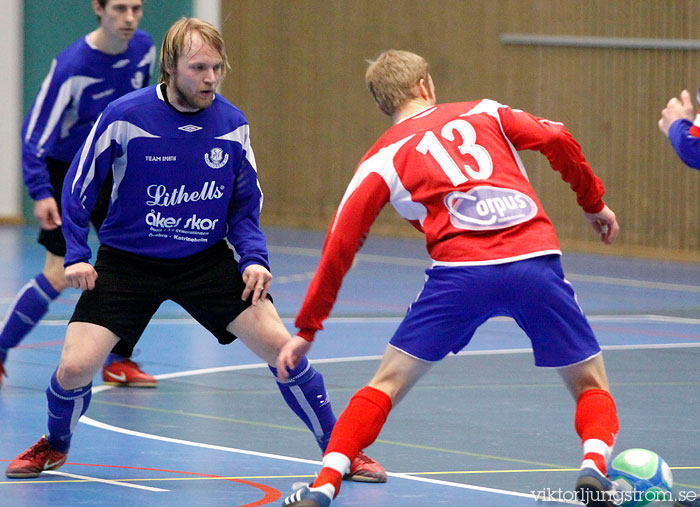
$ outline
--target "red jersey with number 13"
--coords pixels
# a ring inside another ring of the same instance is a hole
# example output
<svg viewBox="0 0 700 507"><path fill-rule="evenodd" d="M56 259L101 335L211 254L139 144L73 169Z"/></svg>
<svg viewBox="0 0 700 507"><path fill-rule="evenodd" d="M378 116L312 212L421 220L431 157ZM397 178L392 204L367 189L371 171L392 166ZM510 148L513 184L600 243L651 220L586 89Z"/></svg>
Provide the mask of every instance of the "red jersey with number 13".
<svg viewBox="0 0 700 507"><path fill-rule="evenodd" d="M376 216L386 203L390 202L400 215L425 234L427 248L434 265L450 266L495 264L560 252L554 228L534 192L517 151L527 149L540 151L576 194L578 204L587 212L596 213L602 209L603 186L586 161L580 147L561 123L542 119L487 99L479 101L436 105L389 128L362 159L333 219L326 241L321 261L296 322L304 337L311 338L329 313L342 281Z"/></svg>

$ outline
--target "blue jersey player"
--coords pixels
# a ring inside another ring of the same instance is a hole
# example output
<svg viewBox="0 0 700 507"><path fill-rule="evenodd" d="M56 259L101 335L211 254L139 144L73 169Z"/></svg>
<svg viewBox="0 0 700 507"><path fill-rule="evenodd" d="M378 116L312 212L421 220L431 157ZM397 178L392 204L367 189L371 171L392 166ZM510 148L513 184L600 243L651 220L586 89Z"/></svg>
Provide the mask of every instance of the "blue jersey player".
<svg viewBox="0 0 700 507"><path fill-rule="evenodd" d="M682 90L680 98L672 97L661 113L661 118L658 123L660 129L669 139L677 154L685 164L694 169L700 170L700 122L697 118L690 94L687 90ZM700 91L697 98L700 102Z"/></svg>
<svg viewBox="0 0 700 507"><path fill-rule="evenodd" d="M47 391L49 418L48 434L7 466L6 476L13 478L37 477L43 470L58 468L65 462L74 426L90 403L92 377L119 338L134 346L160 303L173 299L224 345L238 338L269 365L275 364L279 350L291 339L268 295L271 279L265 237L258 224L263 199L246 119L241 111L215 92L227 66L223 42L216 28L198 19L181 18L169 29L162 44L161 61L161 84L130 93L110 104L90 132L85 143L71 164L63 189L63 225L66 242L65 275L70 286L84 290L67 329L62 356ZM324 451L335 421L321 375L304 359L277 383L288 405L312 431ZM87 242L90 213L99 197L102 184L112 175L108 212L99 233L100 245L94 267L90 264L91 252ZM367 482L384 482L387 476L381 466L363 455L350 468L350 478Z"/></svg>
<svg viewBox="0 0 700 507"><path fill-rule="evenodd" d="M61 228L61 188L70 163L89 133L98 116L111 101L148 84L155 58L155 48L150 35L138 29L143 7L143 0L93 0L93 8L100 22L97 29L76 41L55 58L22 126L22 164L24 180L34 204L34 213L40 224L39 242L47 249L44 270L23 287L8 312L0 333L0 382L9 349L18 345L48 311L49 304L67 287L63 269L66 247ZM157 385L156 379L140 370L130 359L132 348L125 342L120 342L104 364L103 377L106 383L150 387ZM103 198L94 209L91 222L99 229L106 212L107 199Z"/></svg>

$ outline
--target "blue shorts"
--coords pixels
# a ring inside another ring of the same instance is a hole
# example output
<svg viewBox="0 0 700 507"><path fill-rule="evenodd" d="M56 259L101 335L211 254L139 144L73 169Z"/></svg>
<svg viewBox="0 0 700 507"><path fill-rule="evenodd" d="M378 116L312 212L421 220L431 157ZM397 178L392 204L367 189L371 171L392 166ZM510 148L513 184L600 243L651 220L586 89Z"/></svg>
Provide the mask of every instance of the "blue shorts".
<svg viewBox="0 0 700 507"><path fill-rule="evenodd" d="M576 300L573 288L565 279L559 255L548 255L509 263L483 266L437 267L426 270L426 282L415 302L410 306L404 319L390 341L391 345L413 356L428 361L439 361L450 352L457 353L468 344L477 328L490 317L501 316L512 317L531 340L536 366L561 367L581 362L600 352L600 348L589 324Z"/></svg>

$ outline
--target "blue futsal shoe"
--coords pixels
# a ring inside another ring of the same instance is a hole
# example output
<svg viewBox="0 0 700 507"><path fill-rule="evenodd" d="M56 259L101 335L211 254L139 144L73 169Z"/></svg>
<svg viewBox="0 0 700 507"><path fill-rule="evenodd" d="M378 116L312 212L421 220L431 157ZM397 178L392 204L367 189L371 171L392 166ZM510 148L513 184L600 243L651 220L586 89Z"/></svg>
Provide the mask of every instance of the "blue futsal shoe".
<svg viewBox="0 0 700 507"><path fill-rule="evenodd" d="M620 492L616 489L615 484L593 466L583 466L580 471L575 488L578 500L588 507L617 507L620 503L618 496Z"/></svg>
<svg viewBox="0 0 700 507"><path fill-rule="evenodd" d="M293 486L294 492L285 498L281 505L285 506L306 507L329 507L332 501L324 494L319 491L311 491L308 484L302 483L295 483Z"/></svg>

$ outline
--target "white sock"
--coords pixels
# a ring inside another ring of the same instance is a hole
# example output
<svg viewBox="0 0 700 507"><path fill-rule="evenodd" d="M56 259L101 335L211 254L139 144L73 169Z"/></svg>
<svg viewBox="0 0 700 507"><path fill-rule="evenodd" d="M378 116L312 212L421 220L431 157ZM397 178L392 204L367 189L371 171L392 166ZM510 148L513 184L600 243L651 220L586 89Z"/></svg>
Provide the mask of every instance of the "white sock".
<svg viewBox="0 0 700 507"><path fill-rule="evenodd" d="M323 467L328 467L333 469L339 472L342 476L348 473L351 463L349 459L344 454L337 452L330 452L323 457Z"/></svg>
<svg viewBox="0 0 700 507"><path fill-rule="evenodd" d="M333 500L335 493L335 487L331 483L327 483L323 485L318 487L311 487L310 490L320 492L330 499L328 500Z"/></svg>

